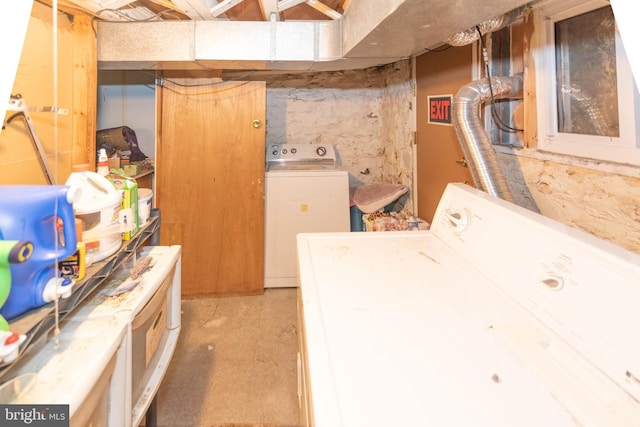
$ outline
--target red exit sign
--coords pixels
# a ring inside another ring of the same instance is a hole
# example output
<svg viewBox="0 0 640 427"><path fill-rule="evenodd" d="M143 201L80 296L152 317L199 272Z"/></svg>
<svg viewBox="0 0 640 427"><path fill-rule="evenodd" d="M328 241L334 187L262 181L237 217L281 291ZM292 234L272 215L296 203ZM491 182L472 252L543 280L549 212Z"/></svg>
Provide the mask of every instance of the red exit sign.
<svg viewBox="0 0 640 427"><path fill-rule="evenodd" d="M437 96L428 96L428 109L429 107L428 123L435 124L451 125L451 117L452 95L439 95Z"/></svg>

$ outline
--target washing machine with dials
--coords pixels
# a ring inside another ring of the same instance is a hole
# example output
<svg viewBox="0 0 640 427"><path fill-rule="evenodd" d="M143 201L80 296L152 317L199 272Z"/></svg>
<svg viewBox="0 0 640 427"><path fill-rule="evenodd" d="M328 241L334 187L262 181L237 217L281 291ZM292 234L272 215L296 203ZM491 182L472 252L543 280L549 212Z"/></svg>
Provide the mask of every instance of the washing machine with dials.
<svg viewBox="0 0 640 427"><path fill-rule="evenodd" d="M265 190L265 288L274 287L295 287L297 272L297 250L296 235L302 232L342 232L350 230L349 192L348 172L339 169L336 164L336 151L334 146L323 144L285 144L268 144L266 155Z"/></svg>

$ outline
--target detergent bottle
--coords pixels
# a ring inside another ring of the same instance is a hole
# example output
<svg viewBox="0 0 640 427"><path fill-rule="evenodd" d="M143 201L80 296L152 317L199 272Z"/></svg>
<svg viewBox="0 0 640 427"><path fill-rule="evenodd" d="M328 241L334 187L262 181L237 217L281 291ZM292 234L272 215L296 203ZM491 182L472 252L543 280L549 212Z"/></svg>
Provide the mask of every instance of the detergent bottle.
<svg viewBox="0 0 640 427"><path fill-rule="evenodd" d="M102 176L105 176L109 174L108 155L107 157L106 151L103 147L99 152L99 155L97 169L97 173Z"/></svg>
<svg viewBox="0 0 640 427"><path fill-rule="evenodd" d="M58 262L67 258L75 252L77 247L77 239L73 203L79 196L81 190L67 186L41 186L17 185L15 186L0 186L0 238L4 240L25 241L33 243L33 250L30 257L21 263L10 264L11 276L11 285L7 299L0 309L0 313L6 320L10 320L29 310L43 305L54 300L60 295L70 291L71 280L60 277L56 266Z"/></svg>

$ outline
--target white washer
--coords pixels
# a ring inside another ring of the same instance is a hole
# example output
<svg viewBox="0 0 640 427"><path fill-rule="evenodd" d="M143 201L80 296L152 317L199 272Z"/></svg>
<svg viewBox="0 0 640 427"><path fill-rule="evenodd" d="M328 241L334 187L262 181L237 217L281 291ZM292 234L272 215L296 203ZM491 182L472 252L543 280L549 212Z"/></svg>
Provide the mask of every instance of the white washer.
<svg viewBox="0 0 640 427"><path fill-rule="evenodd" d="M296 287L297 267L297 250L296 235L302 232L349 232L350 226L348 172L335 169L335 151L333 146L317 144L272 144L267 149L267 170L265 180L265 287Z"/></svg>

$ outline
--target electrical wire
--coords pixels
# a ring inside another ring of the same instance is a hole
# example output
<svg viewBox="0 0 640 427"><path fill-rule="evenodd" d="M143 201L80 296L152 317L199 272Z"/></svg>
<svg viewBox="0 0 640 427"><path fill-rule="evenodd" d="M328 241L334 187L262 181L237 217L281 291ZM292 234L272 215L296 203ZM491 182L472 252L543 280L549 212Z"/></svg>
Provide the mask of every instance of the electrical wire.
<svg viewBox="0 0 640 427"><path fill-rule="evenodd" d="M210 87L220 85L231 82L238 81L243 85L247 82L241 80L255 73L258 70L250 70L238 77L231 79L212 82L193 84L187 84L181 83L153 73L147 72L149 74L154 76L156 79L161 81L155 85L159 86L164 87L164 82L168 82L175 86L186 88L201 87Z"/></svg>
<svg viewBox="0 0 640 427"><path fill-rule="evenodd" d="M434 53L444 52L452 47L453 46L449 44L445 44L435 49L425 48L424 50L425 52Z"/></svg>
<svg viewBox="0 0 640 427"><path fill-rule="evenodd" d="M97 29L95 23L98 21L107 21L106 19L98 17L105 12L110 12L114 14L119 16L127 21L132 22L144 22L153 21L160 18L164 16L168 16L176 20L180 20L180 16L176 15L172 9L166 9L157 13L150 17L145 19L137 19L130 16L124 12L117 9L100 9L94 13L99 16L93 16L91 20L91 26L95 35L97 35Z"/></svg>
<svg viewBox="0 0 640 427"><path fill-rule="evenodd" d="M500 130L510 133L523 132L524 129L515 128L503 122L499 116L496 107L495 102L495 98L491 81L491 76L489 63L487 50L484 36L481 32L479 26L475 26L478 33L481 44L482 49L483 57L485 64L486 73L489 85L490 94L491 100L490 104L491 114L494 121Z"/></svg>

